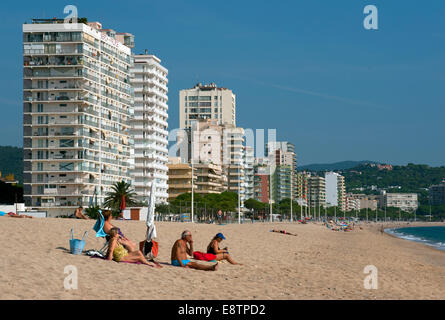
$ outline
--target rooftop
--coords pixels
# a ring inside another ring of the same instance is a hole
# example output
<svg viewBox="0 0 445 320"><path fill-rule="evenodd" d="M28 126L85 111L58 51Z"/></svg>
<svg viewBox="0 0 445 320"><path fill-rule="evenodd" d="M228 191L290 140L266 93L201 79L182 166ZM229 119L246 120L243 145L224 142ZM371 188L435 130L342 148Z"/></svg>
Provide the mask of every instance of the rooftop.
<svg viewBox="0 0 445 320"><path fill-rule="evenodd" d="M203 83L199 82L192 88L189 89L198 89L204 91L221 90L230 90L227 88L223 87L219 87L214 83L212 82L206 85L207 84L201 84Z"/></svg>

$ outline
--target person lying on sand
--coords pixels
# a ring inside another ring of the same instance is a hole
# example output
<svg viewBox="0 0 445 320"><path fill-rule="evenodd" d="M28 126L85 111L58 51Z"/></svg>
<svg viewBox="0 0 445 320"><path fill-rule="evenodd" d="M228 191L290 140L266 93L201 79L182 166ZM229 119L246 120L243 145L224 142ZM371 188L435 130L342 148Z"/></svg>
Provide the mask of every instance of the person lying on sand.
<svg viewBox="0 0 445 320"><path fill-rule="evenodd" d="M10 212L4 216L8 216L14 218L33 218L32 216L26 215L20 215L13 212Z"/></svg>
<svg viewBox="0 0 445 320"><path fill-rule="evenodd" d="M229 254L228 252L228 248L226 246L223 250L219 248L219 243L221 243L221 241L226 239L222 233L218 233L214 237L209 244L207 248L207 253L213 254L216 255L216 259L217 261L226 260L230 263L236 265L236 264L241 265L243 265L242 264L235 262Z"/></svg>
<svg viewBox="0 0 445 320"><path fill-rule="evenodd" d="M186 229L182 234L180 239L175 242L172 248L171 255L171 264L175 266L200 270L209 271L216 271L218 268L218 263L211 265L204 265L193 262L188 259L187 254L192 256L193 252L193 242L191 232Z"/></svg>
<svg viewBox="0 0 445 320"><path fill-rule="evenodd" d="M288 235L297 236L297 234L293 234L284 230L277 230L274 229L270 231L273 232L280 233Z"/></svg>
<svg viewBox="0 0 445 320"><path fill-rule="evenodd" d="M125 237L123 233L121 232L120 228L116 228L118 229L118 233L120 237L120 241L127 251L131 252L138 251L138 247L137 247L136 243ZM112 214L110 210L106 210L103 212L104 220L104 224L103 229L105 233L109 234L110 230L115 227L111 222L112 218ZM108 236L107 239L108 241Z"/></svg>
<svg viewBox="0 0 445 320"><path fill-rule="evenodd" d="M113 260L117 262L133 262L131 263L139 262L152 267L157 267L146 260L141 251L137 251L129 252L125 249L121 242L121 239L118 232L118 228L112 228L109 232L110 237L107 255L107 260Z"/></svg>

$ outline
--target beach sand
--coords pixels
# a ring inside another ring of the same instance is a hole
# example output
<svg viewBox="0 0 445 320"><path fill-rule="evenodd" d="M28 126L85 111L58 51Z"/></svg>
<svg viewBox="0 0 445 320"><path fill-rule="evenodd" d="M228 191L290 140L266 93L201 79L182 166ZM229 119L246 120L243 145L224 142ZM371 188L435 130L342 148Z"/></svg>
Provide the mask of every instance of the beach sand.
<svg viewBox="0 0 445 320"><path fill-rule="evenodd" d="M367 225L350 232L334 232L319 224L266 223L219 225L164 222L156 222L160 246L158 260L164 267L158 270L147 266L106 261L69 253L70 228L74 227L75 238L80 238L85 230L89 232L84 250L100 249L105 241L101 238L96 238L92 228L95 221L50 218L42 219L16 219L1 216L0 223L1 258L0 263L0 299L236 299L445 299L445 252L416 243L379 233L378 226ZM170 266L171 246L185 228L191 230L196 251L204 251L211 238L218 232L222 232L227 238L221 246L228 246L231 256L245 266L220 263L218 272L208 272ZM126 236L136 242L144 239L146 227L143 221L113 221L114 225L120 227ZM364 267L372 264L378 268L378 290L364 289ZM78 273L78 290L64 290L65 268L69 265L76 266ZM272 228L298 233L298 237L269 232Z"/></svg>

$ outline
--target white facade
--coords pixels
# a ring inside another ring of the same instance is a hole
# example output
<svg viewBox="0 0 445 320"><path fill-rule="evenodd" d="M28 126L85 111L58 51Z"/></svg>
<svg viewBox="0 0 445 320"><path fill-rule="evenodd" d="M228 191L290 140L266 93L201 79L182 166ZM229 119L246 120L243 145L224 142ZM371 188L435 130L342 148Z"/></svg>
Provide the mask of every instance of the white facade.
<svg viewBox="0 0 445 320"><path fill-rule="evenodd" d="M130 141L129 129L133 102L133 92L130 82L130 71L133 61L130 48L108 35L104 30L98 29L99 24L64 24L62 20L38 21L23 25L24 70L24 197L26 206L31 209L48 210L48 216L53 216L72 213L77 206L86 206L96 203L100 205L114 182L121 181L131 182L129 169Z"/></svg>
<svg viewBox="0 0 445 320"><path fill-rule="evenodd" d="M345 196L345 192L344 177L338 173L332 172L326 172L325 176L326 192L326 204L329 208L329 206L339 206L342 211L346 210Z"/></svg>
<svg viewBox="0 0 445 320"><path fill-rule="evenodd" d="M163 203L167 202L168 196L167 190L168 170L167 164L168 160L168 122L167 124L168 115L167 78L168 70L160 64L161 60L153 55L136 55L134 58L134 66L131 71L132 75L132 83L134 87L134 116L132 120L131 133L134 140L134 154L133 159L134 163L132 173L134 187L138 200L143 201L147 201L150 194L152 181L155 181L155 193L156 203Z"/></svg>
<svg viewBox="0 0 445 320"><path fill-rule="evenodd" d="M396 207L401 209L402 210L410 212L417 210L418 206L418 195L415 193L384 193L383 196L384 200L384 204L388 207Z"/></svg>
<svg viewBox="0 0 445 320"><path fill-rule="evenodd" d="M254 148L246 145L245 150L245 190L246 188L245 194L245 198L246 200L252 198L254 198L254 174L255 176L254 168L254 164L255 160L254 155Z"/></svg>
<svg viewBox="0 0 445 320"><path fill-rule="evenodd" d="M236 97L230 89L218 87L213 83L206 85L199 83L190 89L180 90L179 99L180 122L179 125L180 129L190 128L193 120L203 120L212 119L216 120L218 125L231 125L236 126Z"/></svg>

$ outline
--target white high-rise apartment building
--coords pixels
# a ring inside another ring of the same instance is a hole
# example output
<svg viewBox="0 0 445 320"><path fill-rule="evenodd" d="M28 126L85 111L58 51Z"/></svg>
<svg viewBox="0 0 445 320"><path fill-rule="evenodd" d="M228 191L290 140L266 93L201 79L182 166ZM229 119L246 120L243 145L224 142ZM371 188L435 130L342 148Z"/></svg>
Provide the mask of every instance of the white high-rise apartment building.
<svg viewBox="0 0 445 320"><path fill-rule="evenodd" d="M254 167L255 158L254 155L254 148L251 146L245 146L245 198L246 200L252 198L254 198L254 174L255 176Z"/></svg>
<svg viewBox="0 0 445 320"><path fill-rule="evenodd" d="M246 160L244 141L245 133L243 128L236 127L231 125L224 126L223 137L223 148L222 157L227 178L228 191L238 193L240 194L241 204L242 208L246 199L245 174Z"/></svg>
<svg viewBox="0 0 445 320"><path fill-rule="evenodd" d="M179 125L181 129L191 128L192 120L198 120L215 119L219 125L231 125L236 126L236 97L230 89L218 87L213 82L206 86L199 83L192 88L181 90L180 89L179 100L180 121Z"/></svg>
<svg viewBox="0 0 445 320"><path fill-rule="evenodd" d="M72 214L76 206L100 205L114 182L121 181L132 182L129 170L130 144L130 118L132 114L133 92L130 82L130 69L133 63L131 49L134 43L134 37L130 34L117 34L112 30L103 30L99 22L91 23L64 24L62 19L40 20L34 19L31 24L23 24L24 104L24 198L27 207L48 211L49 216Z"/></svg>
<svg viewBox="0 0 445 320"><path fill-rule="evenodd" d="M329 206L338 206L342 211L346 211L346 197L344 177L338 173L332 172L326 172L325 176L326 196L326 204L329 208Z"/></svg>
<svg viewBox="0 0 445 320"><path fill-rule="evenodd" d="M132 175L134 182L134 187L138 200L143 201L147 201L151 191L151 183L155 180L155 198L157 203L163 203L167 202L168 196L167 190L168 170L167 164L168 160L168 123L167 86L168 80L167 78L168 70L160 64L161 60L153 55L148 55L146 51L146 55L136 55L134 58L134 67L131 71L133 77L131 81L134 87L134 117L132 120L131 134L134 140L134 166L132 170Z"/></svg>

